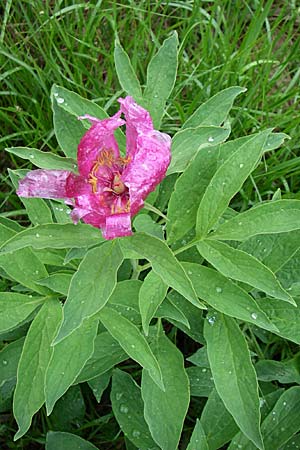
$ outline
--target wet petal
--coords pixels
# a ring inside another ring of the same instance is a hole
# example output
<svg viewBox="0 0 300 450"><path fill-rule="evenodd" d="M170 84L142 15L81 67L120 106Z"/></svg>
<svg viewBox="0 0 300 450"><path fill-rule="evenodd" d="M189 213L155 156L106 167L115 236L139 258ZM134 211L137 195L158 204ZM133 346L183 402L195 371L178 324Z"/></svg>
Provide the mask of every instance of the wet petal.
<svg viewBox="0 0 300 450"><path fill-rule="evenodd" d="M21 180L19 181L19 185L17 193L20 197L28 197L53 198L70 198L67 187L68 178L73 175L70 171L56 170L38 170L29 171L26 176Z"/></svg>
<svg viewBox="0 0 300 450"><path fill-rule="evenodd" d="M166 134L154 130L146 134L137 136L137 150L134 157L125 169L122 175L122 180L129 189L131 209L133 215L143 206L143 201L151 191L152 192L165 176L168 167L170 162L171 155L170 151L171 143L171 138Z"/></svg>
<svg viewBox="0 0 300 450"><path fill-rule="evenodd" d="M116 158L119 158L119 151L117 143L114 137L114 130L116 129L125 123L120 117L121 111L109 118L101 120L88 115L79 117L79 119L88 119L92 124L91 128L86 132L79 143L77 157L79 174L87 178L97 158L102 150L113 150Z"/></svg>
<svg viewBox="0 0 300 450"><path fill-rule="evenodd" d="M114 214L106 217L106 225L102 232L105 239L113 239L119 237L128 236L132 234L131 225L131 220L130 213L121 213L119 214Z"/></svg>
<svg viewBox="0 0 300 450"><path fill-rule="evenodd" d="M121 105L121 112L124 113L126 121L126 152L127 156L135 157L134 156L137 150L137 138L139 134L146 133L153 130L153 125L151 117L149 112L136 103L132 97L128 96L124 99L121 98L118 100Z"/></svg>
<svg viewBox="0 0 300 450"><path fill-rule="evenodd" d="M74 203L74 208L71 214L72 219L76 224L81 218L86 223L90 224L96 227L101 228L105 226L105 220L107 215L111 213L110 208L97 196L91 192L86 194L77 196Z"/></svg>

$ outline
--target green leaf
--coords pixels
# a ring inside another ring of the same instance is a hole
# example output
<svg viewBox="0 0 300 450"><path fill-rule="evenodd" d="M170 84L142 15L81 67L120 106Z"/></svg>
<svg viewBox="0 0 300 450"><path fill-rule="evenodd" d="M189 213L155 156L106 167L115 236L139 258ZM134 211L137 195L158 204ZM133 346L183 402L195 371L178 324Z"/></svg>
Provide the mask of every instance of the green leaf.
<svg viewBox="0 0 300 450"><path fill-rule="evenodd" d="M285 362L269 360L260 360L255 364L255 368L257 375L258 380L267 382L276 380L282 384L288 384L295 383L300 384L300 375L298 367L298 360L289 360Z"/></svg>
<svg viewBox="0 0 300 450"><path fill-rule="evenodd" d="M49 152L44 152L34 148L20 147L13 147L4 149L9 153L11 153L19 157L30 161L36 166L43 169L48 169L67 170L72 171L76 170L77 165L75 161L70 158L61 157L53 153Z"/></svg>
<svg viewBox="0 0 300 450"><path fill-rule="evenodd" d="M194 112L184 124L183 127L184 128L196 127L200 125L221 125L225 120L231 108L236 97L240 94L246 91L246 89L242 87L237 86L233 86L219 92L204 103Z"/></svg>
<svg viewBox="0 0 300 450"><path fill-rule="evenodd" d="M7 292L0 292L0 331L1 333L15 327L26 319L37 307L43 303L45 299L40 297L34 297L31 295L25 295L17 293Z"/></svg>
<svg viewBox="0 0 300 450"><path fill-rule="evenodd" d="M26 337L18 368L16 389L14 394L13 409L15 418L18 424L19 428L15 436L15 440L24 435L30 426L33 415L38 411L45 401L44 386L44 382L46 371L52 352L51 343L57 331L61 319L62 313L60 304L56 299L50 298L45 303L33 321Z"/></svg>
<svg viewBox="0 0 300 450"><path fill-rule="evenodd" d="M263 421L261 429L265 446L265 450L274 450L274 443L276 443L276 449L281 447L296 433L300 430L300 418L299 414L300 386L296 386L284 391L276 403L274 407ZM238 438L234 438L233 443L228 447L232 450L238 448L242 448L246 450L255 450L256 447L243 436L238 434Z"/></svg>
<svg viewBox="0 0 300 450"><path fill-rule="evenodd" d="M56 136L58 141L66 155L71 157L76 158L77 148L79 142L86 130L91 125L87 122L80 122L77 117L88 114L99 119L104 119L108 117L108 114L100 106L93 102L82 97L76 93L54 84L51 91L51 98L54 117L54 127ZM115 134L118 141L125 148L124 136L121 130L117 130ZM72 144L70 148L67 147L68 143Z"/></svg>
<svg viewBox="0 0 300 450"><path fill-rule="evenodd" d="M144 416L144 406L141 394L141 390L130 375L120 370L115 370L112 379L111 399L113 412L117 421L125 435L137 447L141 450L146 450L150 448L154 450L159 450L152 438L148 426L145 421Z"/></svg>
<svg viewBox="0 0 300 450"><path fill-rule="evenodd" d="M295 230L290 232L275 234L267 234L254 236L239 244L239 249L251 254L261 261L273 271L274 273L279 271L296 253L300 247L300 230Z"/></svg>
<svg viewBox="0 0 300 450"><path fill-rule="evenodd" d="M166 101L173 89L175 82L177 70L177 52L178 40L177 33L173 31L173 34L167 39L164 42L150 62L147 69L147 82L144 94L144 100L146 104L146 109L150 112L155 128L159 128L164 111Z"/></svg>
<svg viewBox="0 0 300 450"><path fill-rule="evenodd" d="M197 418L196 423L196 424L193 431L187 450L210 450L210 446L209 448L208 445L203 427L200 421Z"/></svg>
<svg viewBox="0 0 300 450"><path fill-rule="evenodd" d="M98 324L98 319L92 318L83 322L81 326L53 347L52 355L47 369L45 383L45 391L47 412L48 416L51 413L56 402L67 390L76 379L86 363L93 353L94 349L94 341L97 334Z"/></svg>
<svg viewBox="0 0 300 450"><path fill-rule="evenodd" d="M154 338L153 349L158 360L162 371L165 388L164 393L160 390L150 377L147 371L143 371L141 387L144 404L144 416L154 440L162 450L174 450L178 445L184 421L187 411L189 403L189 387L188 378L184 368L184 364L182 354L172 342L165 335L161 335Z"/></svg>
<svg viewBox="0 0 300 450"><path fill-rule="evenodd" d="M190 386L191 396L204 397L208 397L214 387L213 377L210 368L193 367L189 367L185 370L189 378Z"/></svg>
<svg viewBox="0 0 300 450"><path fill-rule="evenodd" d="M204 347L199 348L196 352L186 359L188 361L195 365L199 367L208 368L210 367L208 359L206 346L202 346Z"/></svg>
<svg viewBox="0 0 300 450"><path fill-rule="evenodd" d="M49 248L63 248L81 248L100 243L104 241L101 234L100 230L86 224L48 224L44 225L39 225L32 228L29 228L17 234L16 234L3 245L0 250L1 254L15 251L28 246L38 249Z"/></svg>
<svg viewBox="0 0 300 450"><path fill-rule="evenodd" d="M201 148L183 173L177 180L168 207L168 216L169 220L167 224L168 240L172 242L184 236L189 230L195 226L198 206L207 187L217 169L235 152L243 145L249 142L254 136L247 136L220 144L216 146ZM269 151L274 149L281 145L286 136L282 133L271 133L268 137L263 149L265 151Z"/></svg>
<svg viewBox="0 0 300 450"><path fill-rule="evenodd" d="M53 121L54 125L54 129L57 141L61 149L68 158L76 159L77 155L77 148L80 141L86 130L82 122L77 119L77 117L71 114L60 107L56 100L52 100Z"/></svg>
<svg viewBox="0 0 300 450"><path fill-rule="evenodd" d="M244 182L255 168L263 153L263 148L267 138L270 133L269 129L251 138L246 145L242 146L235 152L221 165L212 178L204 194L200 203L197 215L196 232L197 237L204 237L216 223L228 206L231 199L241 188Z"/></svg>
<svg viewBox="0 0 300 450"><path fill-rule="evenodd" d="M168 294L168 298L175 307L185 316L189 323L189 327L188 327L180 321L175 320L169 318L170 321L178 328L197 342L204 344L203 329L203 312L185 299L182 295L174 291L173 291Z"/></svg>
<svg viewBox="0 0 300 450"><path fill-rule="evenodd" d="M297 308L289 304L276 299L270 298L264 298L259 303L260 307L264 312L270 319L273 324L277 327L277 331L274 331L274 333L300 345L300 299L295 299L297 304Z"/></svg>
<svg viewBox="0 0 300 450"><path fill-rule="evenodd" d="M238 431L238 428L233 418L224 405L220 397L215 389L213 389L208 398L201 415L201 422L207 438L207 442L210 450L216 450L222 448L222 446L228 442L235 436Z"/></svg>
<svg viewBox="0 0 300 450"><path fill-rule="evenodd" d="M83 259L71 281L68 297L64 306L64 318L60 329L55 341L57 343L73 332L77 328L82 324L82 322L95 314L106 304L117 283L117 272L123 260L122 254L117 240L106 242L106 243L89 251Z"/></svg>
<svg viewBox="0 0 300 450"><path fill-rule="evenodd" d="M44 294L49 292L48 289L37 284L37 280L48 276L45 266L33 252L31 249L22 249L10 254L2 255L0 252L0 267L7 273L9 277L15 280L22 285L39 293Z"/></svg>
<svg viewBox="0 0 300 450"><path fill-rule="evenodd" d="M264 312L262 308L260 308L261 302L259 303L240 287L213 269L193 263L183 263L191 279L198 296L215 309L223 313L247 322L250 322L260 327L273 332L279 331L276 327L270 320Z"/></svg>
<svg viewBox="0 0 300 450"><path fill-rule="evenodd" d="M123 350L115 339L107 332L103 332L98 334L94 342L94 351L90 358L85 365L75 381L75 383L80 383L89 380L94 379L99 376L103 374L119 363L129 358L128 356Z"/></svg>
<svg viewBox="0 0 300 450"><path fill-rule="evenodd" d="M1 369L0 374L0 387L4 386L5 383L10 380L16 380L17 374L17 370L19 361L22 351L24 343L24 337L19 339L9 344L6 344L0 353L0 365Z"/></svg>
<svg viewBox="0 0 300 450"><path fill-rule="evenodd" d="M168 290L168 286L164 283L159 275L153 271L150 271L145 278L142 284L141 288L139 292L139 306L142 320L142 324L145 335L148 336L149 329L149 325L151 320L154 316L157 309L164 299Z"/></svg>
<svg viewBox="0 0 300 450"><path fill-rule="evenodd" d="M170 319L180 323L189 329L190 329L190 325L188 320L184 313L173 303L167 298L164 299L164 300L155 312L154 317Z"/></svg>
<svg viewBox="0 0 300 450"><path fill-rule="evenodd" d="M198 299L187 275L181 265L167 245L161 240L143 233L137 233L132 236L120 239L119 242L125 258L144 258L150 261L153 271L162 278L166 285L170 286L180 293L192 303L199 308L203 308L203 306Z"/></svg>
<svg viewBox="0 0 300 450"><path fill-rule="evenodd" d="M57 292L67 296L70 284L72 278L72 274L68 273L54 273L49 276L49 277L42 279L38 281L38 284L45 286L55 292Z"/></svg>
<svg viewBox="0 0 300 450"><path fill-rule="evenodd" d="M206 240L197 244L197 248L202 256L220 272L225 276L248 284L253 287L264 292L269 295L290 303L295 304L293 299L282 287L272 271L257 259L247 253L221 242L210 240Z"/></svg>
<svg viewBox="0 0 300 450"><path fill-rule="evenodd" d="M237 240L242 241L256 235L263 234L291 232L289 231L300 229L300 200L280 200L263 203L244 212L239 214L228 221L220 225L217 230L209 236L214 239L229 240Z"/></svg>
<svg viewBox="0 0 300 450"><path fill-rule="evenodd" d="M48 431L46 439L46 450L99 450L94 445L85 440L80 437L70 433L62 432L58 432Z"/></svg>
<svg viewBox="0 0 300 450"><path fill-rule="evenodd" d="M48 199L48 203L49 203L52 209L53 215L54 213L55 220L58 224L62 224L73 223L71 216L71 208L70 208L62 201L50 199Z"/></svg>
<svg viewBox="0 0 300 450"><path fill-rule="evenodd" d="M134 219L133 223L135 230L139 232L144 232L150 235L152 235L162 240L164 239L164 233L161 225L160 225L153 220L152 219L148 214L140 214Z"/></svg>
<svg viewBox="0 0 300 450"><path fill-rule="evenodd" d="M142 283L140 280L135 280L131 279L118 282L113 292L108 301L108 306L112 308L121 314L136 325L141 325L141 318L139 308L139 293Z"/></svg>
<svg viewBox="0 0 300 450"><path fill-rule="evenodd" d="M95 117L99 119L104 119L108 117L108 114L98 105L94 102L86 99L76 93L65 88L57 85L53 84L51 91L51 98L53 103L56 102L60 108L66 111L77 118L77 117L88 114Z"/></svg>
<svg viewBox="0 0 300 450"><path fill-rule="evenodd" d="M119 82L123 89L128 95L132 96L137 103L142 103L142 94L141 87L134 70L132 66L129 58L127 54L119 42L116 41L115 45L114 54L114 60L117 74Z"/></svg>
<svg viewBox="0 0 300 450"><path fill-rule="evenodd" d="M251 362L249 350L246 341L235 320L222 314L218 313L215 317L213 322L209 320L206 321L204 327L204 333L207 344L207 351L216 389L224 404L232 416L243 433L260 449L264 448L260 431L260 416L258 390L258 386L255 371Z"/></svg>
<svg viewBox="0 0 300 450"><path fill-rule="evenodd" d="M98 403L100 404L103 393L108 386L112 375L112 370L108 370L108 371L88 381L88 384L92 391Z"/></svg>
<svg viewBox="0 0 300 450"><path fill-rule="evenodd" d="M183 172L192 159L197 155L198 151L202 151L202 149L209 147L213 147L220 143L225 141L229 137L231 130L228 128L212 126L200 126L196 128L190 128L177 132L172 139L172 157L170 165L167 172L168 175L178 172Z"/></svg>
<svg viewBox="0 0 300 450"><path fill-rule="evenodd" d="M150 376L159 387L160 392L164 387L164 385L160 367L155 357L146 340L137 327L132 323L114 310L106 306L106 307L101 310L98 315L102 323L109 332L119 343L126 353L148 371Z"/></svg>

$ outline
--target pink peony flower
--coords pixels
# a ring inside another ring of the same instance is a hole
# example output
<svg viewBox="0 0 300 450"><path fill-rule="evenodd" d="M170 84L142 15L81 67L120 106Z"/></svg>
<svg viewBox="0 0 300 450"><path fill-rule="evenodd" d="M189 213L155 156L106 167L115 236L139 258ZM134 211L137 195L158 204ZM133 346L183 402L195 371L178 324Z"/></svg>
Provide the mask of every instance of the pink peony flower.
<svg viewBox="0 0 300 450"><path fill-rule="evenodd" d="M17 194L22 197L61 198L75 207L70 215L76 224L81 218L85 222L102 229L104 239L111 239L132 234L131 225L131 217L141 209L147 196L165 176L166 171L170 162L170 150L171 140L168 135L155 130L149 112L134 102L133 98L128 96L124 99L119 99L121 106L119 111L112 117L102 120L86 115L78 118L90 120L92 126L84 135L79 143L77 155L79 175L68 171L60 170L37 170L31 171L20 181ZM114 136L114 131L126 123L126 157L121 157L118 146ZM123 112L125 120L120 118Z"/></svg>

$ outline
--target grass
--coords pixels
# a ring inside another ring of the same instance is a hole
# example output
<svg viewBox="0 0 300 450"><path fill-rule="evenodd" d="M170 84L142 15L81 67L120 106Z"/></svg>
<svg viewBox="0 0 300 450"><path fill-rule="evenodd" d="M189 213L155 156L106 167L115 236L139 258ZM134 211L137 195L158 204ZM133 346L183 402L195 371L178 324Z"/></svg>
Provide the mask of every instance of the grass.
<svg viewBox="0 0 300 450"><path fill-rule="evenodd" d="M233 85L247 86L247 93L238 98L231 117L232 137L239 137L256 130L271 127L290 135L291 139L282 149L271 155L257 169L239 201L244 206L258 200L270 198L279 187L283 196L299 195L300 154L299 150L300 126L299 104L300 54L299 11L295 1L254 0L246 1L216 0L212 2L196 0L154 1L79 1L5 0L0 8L3 19L0 30L0 113L1 125L0 148L15 146L29 146L52 151L59 151L54 137L49 95L52 84L57 83L86 97L113 111L116 98L122 94L115 72L113 57L114 41L117 36L130 57L143 85L146 76L145 68L158 45L174 30L178 31L180 46L178 78L169 104L162 129L173 134L198 105L220 90ZM84 394L87 407L85 419L78 423L83 436L105 449L124 449L123 439L118 437L118 429L105 406L99 407L87 390ZM8 178L6 167L31 167L13 156L1 151L0 205L4 215L20 216L24 210ZM29 433L23 439L0 448L31 449L40 448L50 420L43 411L37 416ZM289 345L278 347L278 338L271 347L259 348L254 334L249 337L254 349L270 358L291 352ZM15 424L11 415L5 415L0 418L0 441L7 442L7 437L14 434ZM197 411L197 399L192 406Z"/></svg>

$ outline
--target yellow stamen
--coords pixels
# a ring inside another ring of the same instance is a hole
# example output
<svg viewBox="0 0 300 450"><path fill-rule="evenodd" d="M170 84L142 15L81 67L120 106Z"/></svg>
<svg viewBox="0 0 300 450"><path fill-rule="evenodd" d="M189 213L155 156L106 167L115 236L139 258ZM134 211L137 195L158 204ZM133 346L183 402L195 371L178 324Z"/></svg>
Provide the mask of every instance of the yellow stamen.
<svg viewBox="0 0 300 450"><path fill-rule="evenodd" d="M92 189L93 193L96 193L97 191L97 179L92 172L89 176L89 178L88 182L92 185Z"/></svg>

